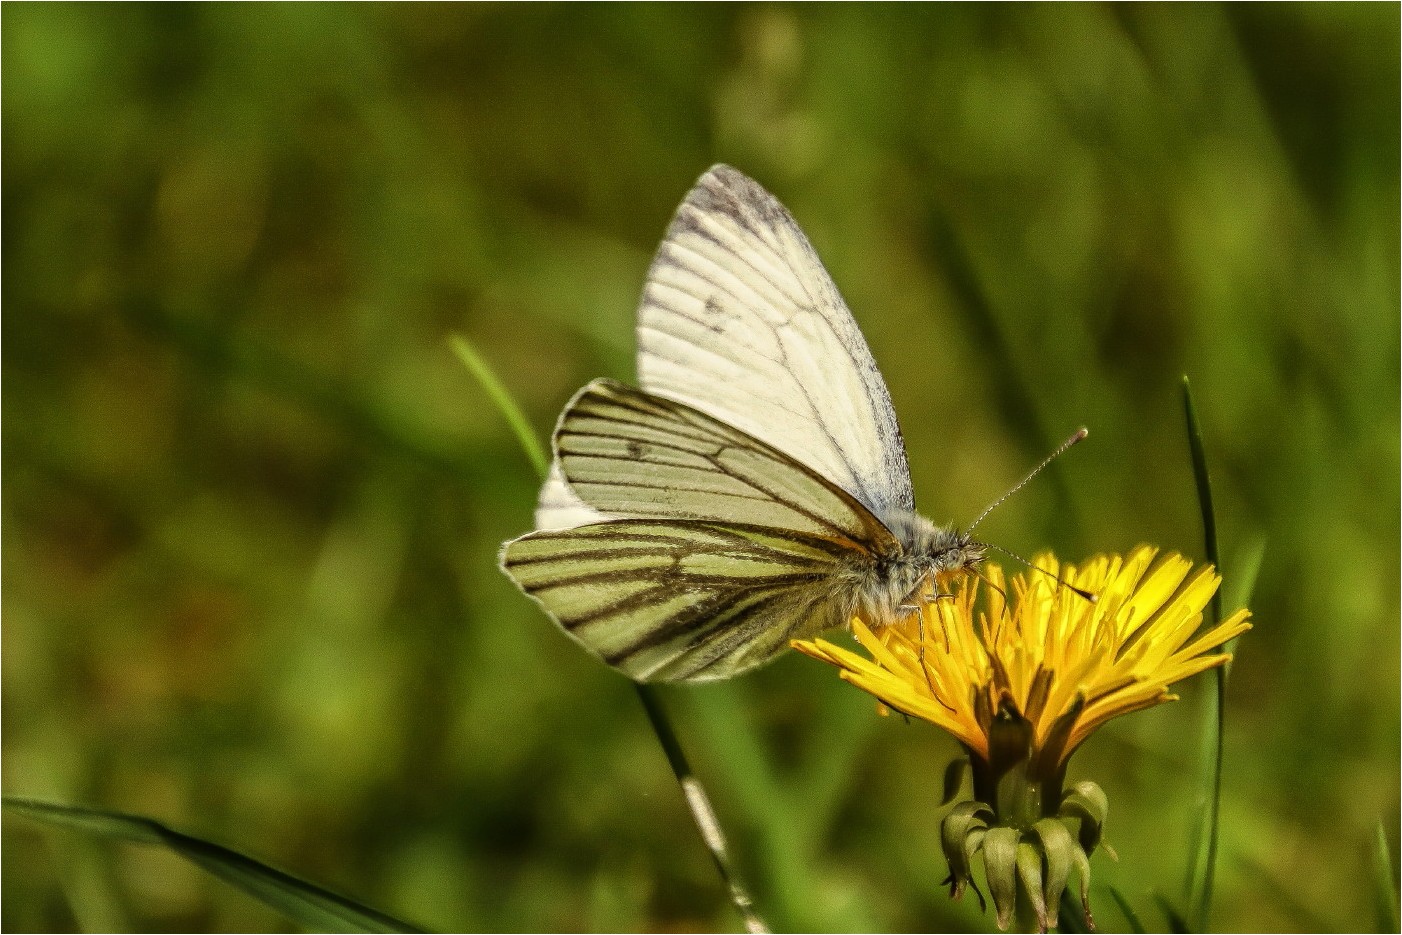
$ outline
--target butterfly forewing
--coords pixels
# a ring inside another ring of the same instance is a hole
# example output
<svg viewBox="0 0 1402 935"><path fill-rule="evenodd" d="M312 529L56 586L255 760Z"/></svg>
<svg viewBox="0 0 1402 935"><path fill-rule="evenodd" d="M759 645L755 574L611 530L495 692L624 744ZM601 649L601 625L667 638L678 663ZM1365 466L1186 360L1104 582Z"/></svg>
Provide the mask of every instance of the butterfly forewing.
<svg viewBox="0 0 1402 935"><path fill-rule="evenodd" d="M897 421L885 386L861 333L808 241L787 211L759 185L730 167L716 166L701 178L681 206L649 270L638 318L638 376L643 390L690 405L773 446L845 490L881 519L914 509L909 471Z"/></svg>
<svg viewBox="0 0 1402 935"><path fill-rule="evenodd" d="M606 662L638 680L705 680L729 677L771 659L792 638L842 623L843 603L831 600L829 582L846 548L820 537L735 524L631 519L594 524L572 529L538 531L506 544L502 558L503 568L576 639Z"/></svg>

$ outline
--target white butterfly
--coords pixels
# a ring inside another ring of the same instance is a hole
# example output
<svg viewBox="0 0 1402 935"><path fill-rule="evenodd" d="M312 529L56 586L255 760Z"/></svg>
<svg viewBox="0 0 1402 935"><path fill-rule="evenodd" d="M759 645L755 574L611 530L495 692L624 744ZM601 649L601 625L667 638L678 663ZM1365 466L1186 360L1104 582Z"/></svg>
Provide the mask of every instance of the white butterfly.
<svg viewBox="0 0 1402 935"><path fill-rule="evenodd" d="M807 239L784 207L757 183L729 166L717 165L703 175L679 208L649 270L638 315L638 390L607 379L590 382L566 405L554 433L554 460L536 511L537 531L504 544L503 570L582 645L635 680L706 680L730 677L770 660L795 638L849 623L854 614L879 628L928 598L938 577L978 568L985 546L916 514L908 464L889 394L857 325Z"/></svg>

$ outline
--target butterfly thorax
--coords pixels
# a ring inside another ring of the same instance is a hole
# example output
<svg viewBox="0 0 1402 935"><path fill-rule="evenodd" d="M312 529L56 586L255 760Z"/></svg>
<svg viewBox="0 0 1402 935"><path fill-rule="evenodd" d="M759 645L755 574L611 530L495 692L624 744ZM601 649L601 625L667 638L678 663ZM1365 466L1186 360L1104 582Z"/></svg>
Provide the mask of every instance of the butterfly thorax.
<svg viewBox="0 0 1402 935"><path fill-rule="evenodd" d="M854 611L873 624L883 624L907 613L909 608L944 590L943 584L952 575L976 569L984 559L985 547L965 533L949 527L938 526L924 517L912 512L885 517L885 522L900 546L884 553L870 556L870 561L849 569L853 577Z"/></svg>

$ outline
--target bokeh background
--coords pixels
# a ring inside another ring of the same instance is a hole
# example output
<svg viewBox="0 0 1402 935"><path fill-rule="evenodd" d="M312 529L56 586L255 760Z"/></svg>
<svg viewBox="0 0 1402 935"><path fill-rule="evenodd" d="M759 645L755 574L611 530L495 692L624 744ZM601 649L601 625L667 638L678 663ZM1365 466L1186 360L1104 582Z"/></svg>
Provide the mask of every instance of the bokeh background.
<svg viewBox="0 0 1402 935"><path fill-rule="evenodd" d="M808 232L865 331L901 416L923 512L965 524L1078 424L1093 436L979 529L1000 546L1077 557L1147 541L1203 557L1178 381L1191 375L1215 480L1228 587L1262 541L1265 552L1230 687L1216 927L1231 930L1354 930L1375 925L1377 823L1396 851L1399 810L1399 9L1395 4L1274 6L106 5L6 5L3 34L3 784L6 792L142 813L217 840L433 929L718 930L738 927L632 689L565 639L495 569L498 543L527 529L537 480L504 421L446 344L461 333L490 361L543 436L570 392L593 376L632 377L632 315L651 253L685 190L714 161L736 164L782 198ZM940 775L955 745L931 727L876 717L873 703L814 661L794 656L739 682L663 693L764 914L780 929L990 930L992 917L946 898L938 840ZM257 930L291 923L162 853L90 842L5 819L4 929ZM1107 726L1071 764L1108 791L1118 864L1096 857L1096 883L1115 883L1155 925L1154 893L1181 899L1209 680L1184 685L1183 701ZM1095 890L1101 927L1125 925L1105 890Z"/></svg>

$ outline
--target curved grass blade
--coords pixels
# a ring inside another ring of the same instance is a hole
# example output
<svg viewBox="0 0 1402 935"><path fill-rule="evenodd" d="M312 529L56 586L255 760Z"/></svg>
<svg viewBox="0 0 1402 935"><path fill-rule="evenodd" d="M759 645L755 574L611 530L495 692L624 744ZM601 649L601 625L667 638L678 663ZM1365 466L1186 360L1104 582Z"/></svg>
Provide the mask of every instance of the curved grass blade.
<svg viewBox="0 0 1402 935"><path fill-rule="evenodd" d="M656 737L681 788L685 802L701 837L711 856L732 903L749 933L764 933L770 930L756 911L752 899L733 868L719 820L704 786L692 771L666 713L652 687L639 683L633 684ZM549 469L549 461L522 411L488 365L463 337L455 335L449 338L453 350L471 372L510 425L518 441L543 481Z"/></svg>
<svg viewBox="0 0 1402 935"><path fill-rule="evenodd" d="M1160 910L1164 914L1167 924L1165 930L1173 935L1187 935L1192 932L1205 930L1195 929L1190 926L1186 918L1177 909L1168 898L1155 890L1153 897Z"/></svg>
<svg viewBox="0 0 1402 935"><path fill-rule="evenodd" d="M1227 605L1234 609L1245 606L1250 602L1257 579L1263 565L1267 544L1264 536L1257 535L1248 539L1245 545L1235 550L1232 565L1234 571L1230 582L1224 582L1223 588L1227 596ZM1223 651L1231 652L1240 636L1224 644Z"/></svg>
<svg viewBox="0 0 1402 935"><path fill-rule="evenodd" d="M1113 900L1123 915L1130 931L1136 935L1143 935L1147 931L1139 917L1125 896L1121 893L1117 887L1111 885L1107 887Z"/></svg>
<svg viewBox="0 0 1402 935"><path fill-rule="evenodd" d="M1194 476L1202 517L1207 558L1217 570L1218 574L1222 573L1210 479L1201 429L1191 394L1189 378L1185 374L1182 379L1184 409ZM1210 620L1204 624L1209 628L1216 625L1222 617L1221 589L1212 598Z"/></svg>
<svg viewBox="0 0 1402 935"><path fill-rule="evenodd" d="M1227 857L1240 872L1246 881L1246 889L1266 904L1273 906L1278 913L1292 920L1292 929L1302 932L1323 932L1338 931L1338 927L1302 899L1301 887L1291 876L1297 865L1288 864L1277 867L1268 866L1265 862L1247 851L1234 847L1227 850Z"/></svg>
<svg viewBox="0 0 1402 935"><path fill-rule="evenodd" d="M138 333L168 345L188 360L201 380L222 382L226 377L289 401L354 437L443 472L460 474L472 464L460 450L454 449L421 426L403 418L398 411L351 383L338 381L269 346L236 333L229 328L205 322L200 315L169 309L147 296L138 295L118 305L118 310ZM225 321L232 309L222 309L212 318Z"/></svg>
<svg viewBox="0 0 1402 935"><path fill-rule="evenodd" d="M1377 932L1397 932L1402 925L1399 915L1399 906L1396 874L1383 822L1380 819L1375 828L1374 861L1376 880Z"/></svg>
<svg viewBox="0 0 1402 935"><path fill-rule="evenodd" d="M1193 836L1189 875L1187 915L1193 930L1208 932L1219 834L1226 682L1225 667L1218 667L1213 672L1214 690L1204 742L1209 751L1208 766L1204 772L1203 811ZM1202 518L1207 556L1219 575L1223 575L1217 538L1210 479L1201 429L1193 401L1188 377L1184 374L1182 383L1184 412L1195 481ZM1204 627L1214 627L1222 618L1221 588L1212 597Z"/></svg>
<svg viewBox="0 0 1402 935"><path fill-rule="evenodd" d="M543 478L549 467L549 459L524 414L487 363L475 350L466 339L459 335L449 337L450 346L459 359L473 375L506 420L536 471Z"/></svg>
<svg viewBox="0 0 1402 935"><path fill-rule="evenodd" d="M154 820L112 811L91 809L7 796L3 800L5 810L49 825L66 828L105 839L166 848L280 912L311 931L349 932L420 932L424 930L268 866L236 851L175 831Z"/></svg>
<svg viewBox="0 0 1402 935"><path fill-rule="evenodd" d="M985 370L994 376L994 401L1002 423L1013 427L1030 456L1039 458L1056 445L1057 433L1047 429L1039 415L1038 396L1022 375L1022 370L985 285L981 282L967 245L945 211L931 202L925 212L925 239L929 254L927 267L944 269L956 299L951 308L961 319L975 346L983 349L991 364ZM1077 503L1064 473L1058 468L1048 472L1047 482L1057 500L1056 512L1058 532L1073 542L1082 538L1084 526ZM917 155L919 164L929 163L923 155Z"/></svg>
<svg viewBox="0 0 1402 935"><path fill-rule="evenodd" d="M1087 927L1083 908L1078 898L1072 895L1072 889L1065 889L1061 895L1058 922L1055 930L1066 935L1088 935L1093 929Z"/></svg>

